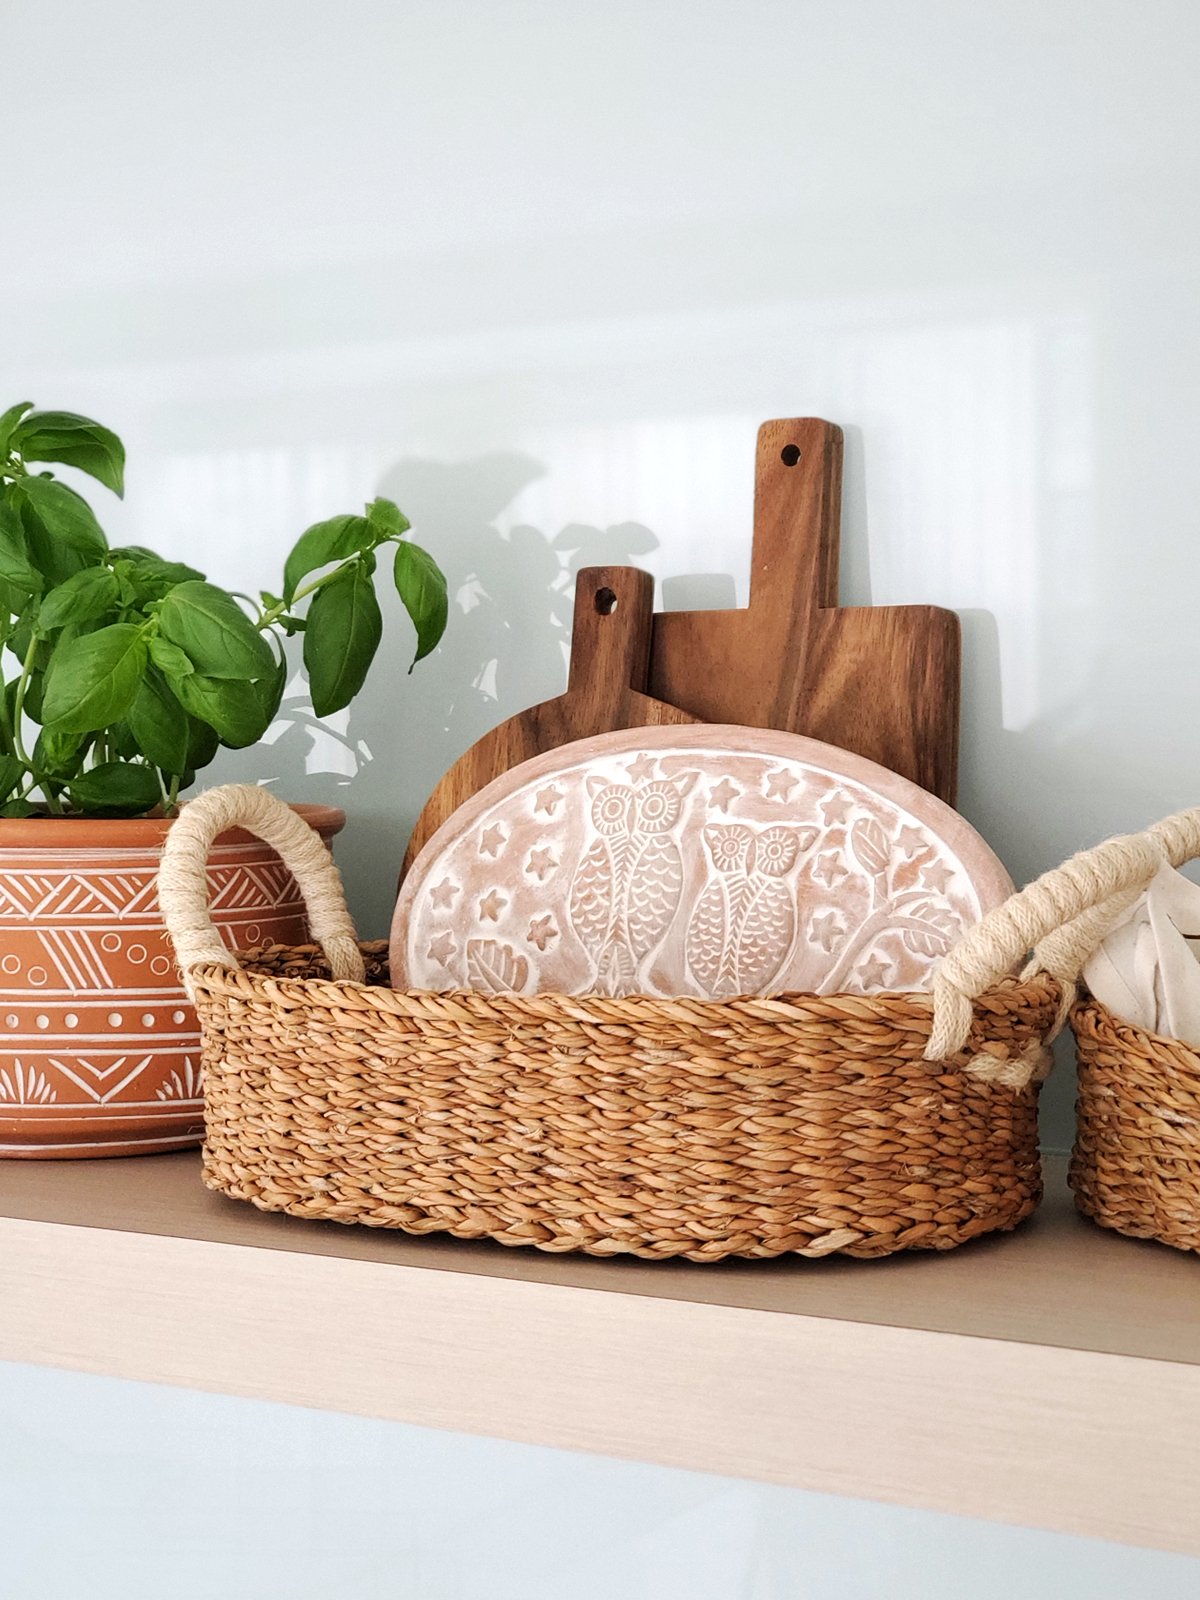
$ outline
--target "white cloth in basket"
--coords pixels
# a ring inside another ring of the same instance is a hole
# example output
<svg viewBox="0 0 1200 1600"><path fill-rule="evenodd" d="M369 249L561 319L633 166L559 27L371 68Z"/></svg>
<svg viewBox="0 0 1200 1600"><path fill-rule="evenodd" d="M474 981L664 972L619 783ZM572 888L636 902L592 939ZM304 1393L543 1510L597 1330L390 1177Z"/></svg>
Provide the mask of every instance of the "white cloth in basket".
<svg viewBox="0 0 1200 1600"><path fill-rule="evenodd" d="M1090 992L1116 1015L1146 1030L1200 1046L1200 887L1165 863L1144 893L1095 950L1082 971Z"/></svg>

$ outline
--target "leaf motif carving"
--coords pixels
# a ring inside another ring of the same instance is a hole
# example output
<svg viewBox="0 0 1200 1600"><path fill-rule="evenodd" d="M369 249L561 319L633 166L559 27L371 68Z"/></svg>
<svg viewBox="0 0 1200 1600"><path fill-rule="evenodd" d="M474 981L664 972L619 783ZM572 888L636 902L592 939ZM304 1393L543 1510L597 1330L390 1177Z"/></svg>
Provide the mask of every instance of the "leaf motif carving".
<svg viewBox="0 0 1200 1600"><path fill-rule="evenodd" d="M900 930L901 940L912 953L926 957L937 957L946 954L953 942L953 936L945 914L929 902L907 909L904 914L909 925ZM920 924L919 928L910 924Z"/></svg>
<svg viewBox="0 0 1200 1600"><path fill-rule="evenodd" d="M520 992L525 988L529 971L528 961L509 945L497 941L474 939L466 943L468 985L472 990L496 994Z"/></svg>
<svg viewBox="0 0 1200 1600"><path fill-rule="evenodd" d="M860 863L875 876L880 877L886 873L891 863L892 851L886 832L878 820L874 818L863 818L853 825L850 836L851 845Z"/></svg>

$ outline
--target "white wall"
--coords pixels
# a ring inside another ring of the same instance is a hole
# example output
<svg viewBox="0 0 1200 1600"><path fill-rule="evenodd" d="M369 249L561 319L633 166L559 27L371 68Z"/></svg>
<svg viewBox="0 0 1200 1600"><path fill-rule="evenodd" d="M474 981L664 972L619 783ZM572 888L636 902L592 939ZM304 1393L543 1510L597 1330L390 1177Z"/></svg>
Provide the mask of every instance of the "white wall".
<svg viewBox="0 0 1200 1600"><path fill-rule="evenodd" d="M342 1L186 0L4 0L0 227L0 397L89 411L119 429L130 447L130 496L104 508L111 534L197 559L226 584L268 586L303 525L383 491L397 498L452 577L460 601L441 655L406 679L408 641L397 605L370 693L330 732L296 715L275 746L225 760L218 776L273 777L290 796L339 798L352 813L341 854L363 930L382 932L408 823L443 767L488 724L561 686L560 628L571 567L600 559L637 560L657 572L667 603L746 593L754 427L767 416L822 414L847 428L843 597L957 607L967 624L962 806L1023 879L1082 845L1200 799L1196 630L1200 488L1200 10L1189 0L748 0ZM1052 1088L1051 1142L1068 1139L1070 1083Z"/></svg>
<svg viewBox="0 0 1200 1600"><path fill-rule="evenodd" d="M1013 1600L1195 1600L1200 1564L1190 1558L681 1471L255 1402L34 1369L0 1367L11 1379L0 1391L0 1592L6 1600L428 1600Z"/></svg>

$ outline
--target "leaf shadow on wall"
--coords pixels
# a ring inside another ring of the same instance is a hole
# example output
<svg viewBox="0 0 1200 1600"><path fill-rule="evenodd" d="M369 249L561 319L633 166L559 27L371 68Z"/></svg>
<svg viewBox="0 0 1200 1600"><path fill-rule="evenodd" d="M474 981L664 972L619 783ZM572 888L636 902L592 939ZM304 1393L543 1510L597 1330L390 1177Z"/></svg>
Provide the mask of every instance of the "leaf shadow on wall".
<svg viewBox="0 0 1200 1600"><path fill-rule="evenodd" d="M411 625L385 574L377 582L384 615L383 641L366 686L348 709L323 721L312 714L297 641L293 641L294 672L276 722L263 744L249 751L224 753L218 780L268 781L281 796L342 805L348 812L347 829L336 847L354 914L364 938L386 933L406 839L425 800L445 770L478 738L506 717L565 689L575 574L586 565L632 563L658 546L653 532L633 522L602 529L573 523L553 537L526 523L504 528L505 513L525 488L545 473L540 463L519 454L493 454L455 462L403 459L384 475L376 489L399 504L413 524L413 537L433 554L446 575L450 593L450 618L442 645L408 675L414 638Z"/></svg>

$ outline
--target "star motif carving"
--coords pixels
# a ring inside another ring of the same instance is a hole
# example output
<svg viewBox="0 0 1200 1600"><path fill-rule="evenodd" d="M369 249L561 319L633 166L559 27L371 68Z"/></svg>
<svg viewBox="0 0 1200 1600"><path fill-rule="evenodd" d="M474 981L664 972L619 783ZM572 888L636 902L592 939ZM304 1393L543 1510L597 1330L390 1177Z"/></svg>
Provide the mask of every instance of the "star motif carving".
<svg viewBox="0 0 1200 1600"><path fill-rule="evenodd" d="M910 858L919 853L927 845L927 840L920 830L909 825L901 829L896 841L898 847Z"/></svg>
<svg viewBox="0 0 1200 1600"><path fill-rule="evenodd" d="M888 987L890 967L877 956L872 956L869 961L863 963L857 970L857 975L865 992L877 991Z"/></svg>
<svg viewBox="0 0 1200 1600"><path fill-rule="evenodd" d="M548 816L552 815L563 798L561 791L553 784L538 791L535 797L534 812L544 811Z"/></svg>
<svg viewBox="0 0 1200 1600"><path fill-rule="evenodd" d="M826 953L830 953L845 931L844 927L837 915L830 912L812 917L811 925L811 936L822 948Z"/></svg>
<svg viewBox="0 0 1200 1600"><path fill-rule="evenodd" d="M457 949L452 936L449 932L443 932L434 938L430 943L427 949L427 958L444 966L448 966Z"/></svg>
<svg viewBox="0 0 1200 1600"><path fill-rule="evenodd" d="M822 815L827 826L846 822L852 809L853 803L850 797L844 794L832 794L822 805Z"/></svg>
<svg viewBox="0 0 1200 1600"><path fill-rule="evenodd" d="M481 918L494 921L498 920L501 913L508 903L507 898L499 894L497 890L493 889L479 901L479 914Z"/></svg>
<svg viewBox="0 0 1200 1600"><path fill-rule="evenodd" d="M652 776L655 766L655 761L647 753L643 752L628 766L627 771L637 784Z"/></svg>
<svg viewBox="0 0 1200 1600"><path fill-rule="evenodd" d="M549 873L556 869L559 863L553 856L549 848L541 847L532 851L526 864L526 872L537 877L540 882L545 880Z"/></svg>
<svg viewBox="0 0 1200 1600"><path fill-rule="evenodd" d="M505 843L507 837L501 827L497 824L491 824L480 836L479 847L480 853L496 857Z"/></svg>
<svg viewBox="0 0 1200 1600"><path fill-rule="evenodd" d="M727 777L722 779L720 783L710 791L709 798L710 803L727 813L733 800L737 798L741 792Z"/></svg>
<svg viewBox="0 0 1200 1600"><path fill-rule="evenodd" d="M452 908L454 899L460 891L460 887L447 877L431 889L429 897L431 905L438 910L448 910Z"/></svg>
<svg viewBox="0 0 1200 1600"><path fill-rule="evenodd" d="M819 856L812 874L830 888L834 887L849 875L849 869L845 866L840 851L828 851Z"/></svg>
<svg viewBox="0 0 1200 1600"><path fill-rule="evenodd" d="M797 787L798 780L791 776L784 768L766 774L766 783L765 798L770 799L777 799L783 802L787 801L793 789Z"/></svg>
<svg viewBox="0 0 1200 1600"><path fill-rule="evenodd" d="M935 860L921 866L919 874L922 884L938 893L945 893L954 876L952 870L943 862Z"/></svg>
<svg viewBox="0 0 1200 1600"><path fill-rule="evenodd" d="M527 941L537 947L539 951L544 952L550 940L558 936L558 931L550 914L531 921L527 935Z"/></svg>

